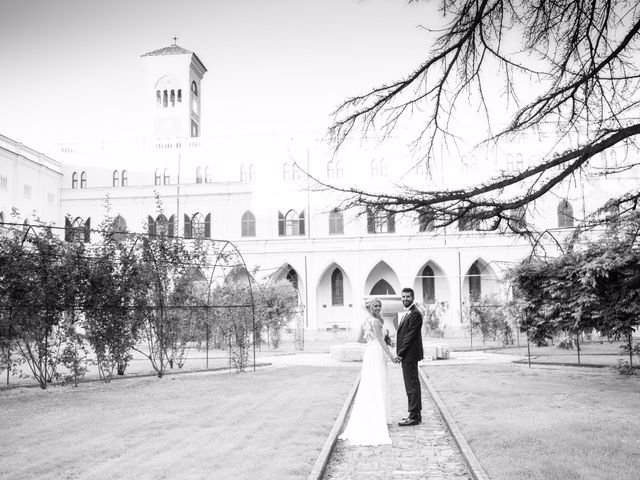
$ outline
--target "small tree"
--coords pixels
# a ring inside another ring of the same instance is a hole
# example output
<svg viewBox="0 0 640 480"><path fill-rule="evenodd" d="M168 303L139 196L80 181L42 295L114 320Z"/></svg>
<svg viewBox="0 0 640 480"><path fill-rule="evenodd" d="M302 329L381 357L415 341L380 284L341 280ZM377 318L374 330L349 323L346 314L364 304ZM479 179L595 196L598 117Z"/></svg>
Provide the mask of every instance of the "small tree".
<svg viewBox="0 0 640 480"><path fill-rule="evenodd" d="M280 342L282 329L286 326L289 320L297 312L297 293L290 282L286 281L267 285L261 289L261 294L256 297L256 315L259 324L262 328L266 327L269 331L270 339L274 349L278 349Z"/></svg>

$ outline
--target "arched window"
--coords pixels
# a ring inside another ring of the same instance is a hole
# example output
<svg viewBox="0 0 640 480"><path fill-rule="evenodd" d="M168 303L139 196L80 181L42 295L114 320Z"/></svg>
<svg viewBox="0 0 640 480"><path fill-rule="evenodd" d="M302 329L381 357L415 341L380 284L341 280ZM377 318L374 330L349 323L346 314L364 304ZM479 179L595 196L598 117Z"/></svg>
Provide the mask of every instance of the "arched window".
<svg viewBox="0 0 640 480"><path fill-rule="evenodd" d="M254 214L250 211L246 211L242 216L241 221L241 237L256 237L256 222Z"/></svg>
<svg viewBox="0 0 640 480"><path fill-rule="evenodd" d="M481 296L481 272L477 260L470 268L468 272L469 284L469 296L471 301L479 301Z"/></svg>
<svg viewBox="0 0 640 480"><path fill-rule="evenodd" d="M118 171L116 170L113 171L112 186L115 187L119 187L120 180L120 176Z"/></svg>
<svg viewBox="0 0 640 480"><path fill-rule="evenodd" d="M240 168L240 182L244 182L243 183L248 181L248 173L245 164L242 164Z"/></svg>
<svg viewBox="0 0 640 480"><path fill-rule="evenodd" d="M335 167L335 174L336 178L342 178L343 176L343 168L342 163L340 160L336 160Z"/></svg>
<svg viewBox="0 0 640 480"><path fill-rule="evenodd" d="M387 176L387 167L386 160L384 159L380 159L379 162L379 168L380 176Z"/></svg>
<svg viewBox="0 0 640 480"><path fill-rule="evenodd" d="M165 185L169 185L170 183L170 177L169 173L168 168L165 168L163 174L163 184Z"/></svg>
<svg viewBox="0 0 640 480"><path fill-rule="evenodd" d="M175 107L176 99L175 94L175 90L172 89L170 93L170 102L172 107Z"/></svg>
<svg viewBox="0 0 640 480"><path fill-rule="evenodd" d="M343 274L340 269L336 268L333 272L331 276L331 288L332 306L343 306L344 304Z"/></svg>
<svg viewBox="0 0 640 480"><path fill-rule="evenodd" d="M284 163L283 168L283 180L291 180L292 178L291 165L288 163Z"/></svg>
<svg viewBox="0 0 640 480"><path fill-rule="evenodd" d="M203 181L202 173L202 169L199 165L196 169L196 183L202 183Z"/></svg>
<svg viewBox="0 0 640 480"><path fill-rule="evenodd" d="M290 210L287 214L285 218L285 236L300 236L300 219L298 213L294 210Z"/></svg>
<svg viewBox="0 0 640 480"><path fill-rule="evenodd" d="M395 291L391 285L385 280L381 279L374 285L369 295L395 295Z"/></svg>
<svg viewBox="0 0 640 480"><path fill-rule="evenodd" d="M165 107L165 109L168 105L168 94L167 90L164 90L163 93L163 107Z"/></svg>
<svg viewBox="0 0 640 480"><path fill-rule="evenodd" d="M78 176L77 172L74 171L72 175L72 189L77 189L78 187Z"/></svg>
<svg viewBox="0 0 640 480"><path fill-rule="evenodd" d="M431 214L425 211L420 211L418 215L419 231L422 232L427 232L434 231L434 226Z"/></svg>
<svg viewBox="0 0 640 480"><path fill-rule="evenodd" d="M566 199L562 199L558 205L557 209L558 227L574 227L574 222L573 209L570 203Z"/></svg>
<svg viewBox="0 0 640 480"><path fill-rule="evenodd" d="M329 161L327 164L327 177L329 178L333 178L336 176L335 173L335 165L334 161Z"/></svg>
<svg viewBox="0 0 640 480"><path fill-rule="evenodd" d="M367 229L368 233L395 233L395 219L394 214L390 212L386 212L382 209L377 209L373 210L369 208L367 210Z"/></svg>
<svg viewBox="0 0 640 480"><path fill-rule="evenodd" d="M379 176L378 161L379 160L373 159L371 162L371 175L372 177L376 177Z"/></svg>
<svg viewBox="0 0 640 480"><path fill-rule="evenodd" d="M87 187L87 175L85 171L84 170L81 174L80 183L80 188L83 189Z"/></svg>
<svg viewBox="0 0 640 480"><path fill-rule="evenodd" d="M254 166L255 165L251 164L249 166L249 181L251 182L255 181L255 173Z"/></svg>
<svg viewBox="0 0 640 480"><path fill-rule="evenodd" d="M155 235L160 236L168 236L169 230L169 226L167 218L161 213L155 220Z"/></svg>
<svg viewBox="0 0 640 480"><path fill-rule="evenodd" d="M335 210L329 214L329 235L340 234L344 234L344 221L342 212Z"/></svg>
<svg viewBox="0 0 640 480"><path fill-rule="evenodd" d="M162 102L162 95L160 90L156 90L156 106L159 107L161 106Z"/></svg>
<svg viewBox="0 0 640 480"><path fill-rule="evenodd" d="M161 185L161 178L160 169L157 168L155 171L154 178L154 185Z"/></svg>
<svg viewBox="0 0 640 480"><path fill-rule="evenodd" d="M178 103L181 103L182 101L182 90L180 89L178 89L177 94L177 99Z"/></svg>
<svg viewBox="0 0 640 480"><path fill-rule="evenodd" d="M121 181L121 186L126 187L124 186L128 186L128 173L126 170L122 170Z"/></svg>
<svg viewBox="0 0 640 480"><path fill-rule="evenodd" d="M298 276L296 271L292 268L291 267L287 274L286 278L291 284L295 290L298 290Z"/></svg>
<svg viewBox="0 0 640 480"><path fill-rule="evenodd" d="M428 265L423 268L422 274L422 279L423 299L424 303L429 304L435 303L435 277L433 269Z"/></svg>
<svg viewBox="0 0 640 480"><path fill-rule="evenodd" d="M2 212L0 212L0 225L3 225L4 223L4 213Z"/></svg>
<svg viewBox="0 0 640 480"><path fill-rule="evenodd" d="M65 240L71 242L90 243L90 217L85 222L82 218L76 217L72 222L68 216L65 220Z"/></svg>
<svg viewBox="0 0 640 480"><path fill-rule="evenodd" d="M192 229L191 236L194 238L205 238L205 220L202 214L196 212L191 219L191 231Z"/></svg>
<svg viewBox="0 0 640 480"><path fill-rule="evenodd" d="M127 230L127 224L125 219L119 214L114 220L112 226L115 238L123 238Z"/></svg>
<svg viewBox="0 0 640 480"><path fill-rule="evenodd" d="M211 175L209 167L207 166L206 168L205 166L204 182L207 183L211 183Z"/></svg>
<svg viewBox="0 0 640 480"><path fill-rule="evenodd" d="M191 101L192 111L197 114L198 114L198 87L195 81L192 81L191 86Z"/></svg>
<svg viewBox="0 0 640 480"><path fill-rule="evenodd" d="M508 224L513 230L518 231L523 230L526 226L526 210L524 206L514 209L509 210L509 215Z"/></svg>

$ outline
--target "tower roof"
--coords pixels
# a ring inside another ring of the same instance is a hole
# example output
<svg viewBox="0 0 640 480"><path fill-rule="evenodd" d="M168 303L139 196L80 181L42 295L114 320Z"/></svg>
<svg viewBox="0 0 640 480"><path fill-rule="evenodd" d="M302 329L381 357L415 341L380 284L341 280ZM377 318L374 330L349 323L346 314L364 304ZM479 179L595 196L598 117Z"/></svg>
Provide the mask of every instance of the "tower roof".
<svg viewBox="0 0 640 480"><path fill-rule="evenodd" d="M143 54L142 57L152 56L175 55L193 55L194 59L201 67L204 72L208 71L204 65L195 53L184 48L179 46L174 42L174 44Z"/></svg>
<svg viewBox="0 0 640 480"><path fill-rule="evenodd" d="M174 44L169 46L146 53L141 56L143 57L148 56L171 55L190 54L194 54L192 52L177 45L178 44Z"/></svg>

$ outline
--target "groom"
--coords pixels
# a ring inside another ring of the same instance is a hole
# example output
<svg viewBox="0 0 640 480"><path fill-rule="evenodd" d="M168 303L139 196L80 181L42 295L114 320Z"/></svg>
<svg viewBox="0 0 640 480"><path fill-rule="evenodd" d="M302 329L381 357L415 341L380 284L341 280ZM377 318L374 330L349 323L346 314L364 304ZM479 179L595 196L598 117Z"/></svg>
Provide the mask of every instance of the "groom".
<svg viewBox="0 0 640 480"><path fill-rule="evenodd" d="M421 390L418 369L418 362L423 359L423 349L421 333L422 323L422 315L414 303L414 291L410 288L404 288L401 295L404 311L400 319L397 332L397 362L401 362L406 393L408 398L408 407L409 415L399 422L399 426L408 426L421 424Z"/></svg>

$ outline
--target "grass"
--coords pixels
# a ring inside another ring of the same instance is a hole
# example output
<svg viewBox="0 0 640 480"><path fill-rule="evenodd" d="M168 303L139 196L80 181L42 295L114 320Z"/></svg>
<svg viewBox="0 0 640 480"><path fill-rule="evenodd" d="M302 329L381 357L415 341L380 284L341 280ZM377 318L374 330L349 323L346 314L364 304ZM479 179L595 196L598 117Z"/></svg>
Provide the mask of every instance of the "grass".
<svg viewBox="0 0 640 480"><path fill-rule="evenodd" d="M106 385L98 383L82 384L78 387L53 387L46 390L19 388L0 391L0 417L3 427L0 443L3 458L0 464L0 479L204 479L216 478L255 479L290 479L305 478L313 465L355 379L358 369L341 367L289 367L239 374L197 374L166 377L162 379L150 377L117 382Z"/></svg>
<svg viewBox="0 0 640 480"><path fill-rule="evenodd" d="M640 443L637 433L640 429L640 417L636 414L640 388L640 378L617 375L607 370L538 367L529 369L526 365L505 364L493 365L479 365L424 367L424 370L451 411L458 425L491 480L520 480L637 479L639 463L637 453Z"/></svg>

